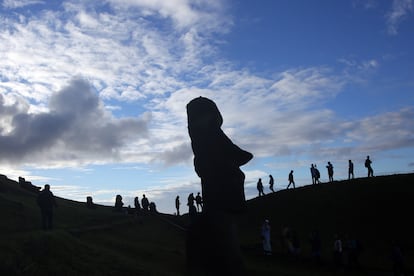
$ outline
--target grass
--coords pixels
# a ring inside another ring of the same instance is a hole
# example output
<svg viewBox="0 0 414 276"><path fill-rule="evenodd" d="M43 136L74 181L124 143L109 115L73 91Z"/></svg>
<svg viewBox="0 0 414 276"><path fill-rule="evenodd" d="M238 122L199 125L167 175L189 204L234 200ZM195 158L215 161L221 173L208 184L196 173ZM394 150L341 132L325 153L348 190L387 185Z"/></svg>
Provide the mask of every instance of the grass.
<svg viewBox="0 0 414 276"><path fill-rule="evenodd" d="M390 246L394 240L401 241L409 270L414 271L414 229L410 221L411 200L414 190L414 174L402 174L306 186L292 190L284 190L248 201L248 208L246 213L238 217L240 239L248 275L334 275L331 263L333 239L335 233L357 237L363 242L364 250L361 256L362 270L344 272L350 275L389 275L392 263L389 258ZM84 203L58 198L58 207L55 213L55 230L47 232L40 230L40 213L36 204L36 195L21 188L16 182L3 177L0 181L0 207L3 212L0 227L1 238L0 243L0 275L186 275L185 248L185 232L170 222L186 227L187 219L185 215L179 218L164 214L153 215L149 214L138 217L115 212L111 207L99 206L95 209L87 209ZM284 253L280 244L280 232L285 225L296 230L301 241L301 255L299 259L292 259ZM322 239L322 266L317 266L309 260L310 250L308 239L310 232L315 229L319 229ZM272 243L274 254L266 257L262 255L260 237L260 226L265 217L270 220L272 227Z"/></svg>

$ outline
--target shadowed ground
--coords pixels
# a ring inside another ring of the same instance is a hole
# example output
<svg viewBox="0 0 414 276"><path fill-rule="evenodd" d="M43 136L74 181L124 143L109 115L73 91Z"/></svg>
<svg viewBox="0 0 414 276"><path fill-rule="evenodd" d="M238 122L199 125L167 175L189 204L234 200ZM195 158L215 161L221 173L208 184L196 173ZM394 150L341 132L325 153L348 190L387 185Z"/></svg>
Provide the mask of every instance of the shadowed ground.
<svg viewBox="0 0 414 276"><path fill-rule="evenodd" d="M281 191L247 201L247 213L238 217L239 229L244 259L250 275L333 275L332 258L333 234L338 233L356 236L363 242L364 250L360 258L362 266L361 270L340 272L349 275L390 275L391 263L389 257L392 240L396 239L401 242L408 270L413 271L414 257L414 230L410 220L411 216L414 174L403 174L336 182ZM0 178L0 207L3 213L0 228L2 237L0 241L1 275L45 275L49 274L72 275L186 275L185 252L185 229L188 224L188 219L186 215L179 218L164 214L153 215L149 214L139 218L111 211L112 207L99 206L93 210L86 208L84 203L58 198L58 208L55 214L55 230L51 232L40 231L40 213L36 204L36 195L21 188L17 183L6 178ZM280 234L283 226L288 226L296 230L301 241L301 256L297 261L284 254L280 245ZM318 268L309 260L310 248L308 241L310 231L316 228L320 231L322 240L322 265ZM266 257L262 255L260 236L260 226L264 218L269 218L272 228L272 243L274 254Z"/></svg>

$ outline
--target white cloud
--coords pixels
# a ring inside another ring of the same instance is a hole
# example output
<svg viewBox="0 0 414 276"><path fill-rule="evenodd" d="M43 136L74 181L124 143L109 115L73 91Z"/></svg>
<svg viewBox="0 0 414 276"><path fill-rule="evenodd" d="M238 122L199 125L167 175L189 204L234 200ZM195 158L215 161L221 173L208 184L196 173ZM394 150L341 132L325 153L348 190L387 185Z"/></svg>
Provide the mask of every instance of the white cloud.
<svg viewBox="0 0 414 276"><path fill-rule="evenodd" d="M412 130L414 129L414 123L412 119L414 116L414 108L405 108L394 112L389 112L370 117L367 117L347 125L346 135L349 139L359 141L362 143L362 147L369 151L380 151L384 150L408 147L414 146L414 134Z"/></svg>
<svg viewBox="0 0 414 276"><path fill-rule="evenodd" d="M189 162L192 156L187 132L185 106L193 97L202 96L214 99L223 114L225 131L235 143L261 157L289 154L305 150L306 145L316 146L325 141L332 143L344 137L358 143L366 136L359 134L364 124L357 121L347 125L323 104L338 96L350 79L349 75L336 73L327 67L292 68L266 76L259 76L246 69L235 69L233 65L216 57L213 34L223 34L231 25L231 18L223 16L224 8L219 1L143 1L114 0L108 2L113 9L104 9L101 2L65 2L60 9L0 18L0 58L2 62L0 69L0 105L0 141L3 161L26 162L37 159L36 166L74 166L81 164L113 162L158 162L170 165ZM342 60L355 75L377 69L380 61L374 58L361 61L346 59ZM111 112L121 113L122 101L136 106L142 117L116 118ZM410 4L397 0L394 8L409 11ZM407 143L407 136L401 132L401 144ZM396 13L392 18L402 18L406 13ZM76 79L68 83L73 77L80 75L84 80ZM384 129L393 122L385 120ZM399 146L390 142L387 147Z"/></svg>
<svg viewBox="0 0 414 276"><path fill-rule="evenodd" d="M387 30L389 34L394 35L398 34L398 27L401 22L406 19L409 14L413 12L413 1L411 0L393 0L392 7L391 11L386 14L387 26Z"/></svg>
<svg viewBox="0 0 414 276"><path fill-rule="evenodd" d="M142 16L159 16L165 19L170 19L178 29L182 29L196 26L204 31L213 30L218 31L217 27L220 25L222 31L226 30L229 23L227 17L222 16L223 4L219 1L199 0L195 1L185 0L172 0L168 1L158 0L108 0L109 3L116 8L122 10L128 10L133 9L134 12L140 12Z"/></svg>
<svg viewBox="0 0 414 276"><path fill-rule="evenodd" d="M2 6L5 8L13 9L20 8L31 5L38 4L45 4L45 2L44 1L36 0L3 0Z"/></svg>

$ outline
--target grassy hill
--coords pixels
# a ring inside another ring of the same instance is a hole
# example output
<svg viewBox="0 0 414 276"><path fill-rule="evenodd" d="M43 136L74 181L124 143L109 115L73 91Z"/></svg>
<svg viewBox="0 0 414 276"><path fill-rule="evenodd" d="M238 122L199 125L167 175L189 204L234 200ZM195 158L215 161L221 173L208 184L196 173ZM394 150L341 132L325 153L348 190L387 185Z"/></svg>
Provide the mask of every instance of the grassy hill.
<svg viewBox="0 0 414 276"><path fill-rule="evenodd" d="M381 275L382 271L389 270L391 266L390 255L392 243L396 241L400 243L404 251L407 265L411 271L414 267L414 226L410 221L414 191L414 174L402 174L369 178L365 178L306 186L292 190L285 190L250 200L247 213L240 221L240 227L242 231L242 239L245 245L254 244L259 232L259 227L264 218L268 218L272 224L273 232L274 250L281 252L280 237L282 228L286 226L297 231L301 244L303 256L310 256L309 236L312 230L317 230L321 233L322 243L322 257L328 262L332 260L332 251L335 234L357 238L361 241L364 249L361 256L361 264L374 275Z"/></svg>
<svg viewBox="0 0 414 276"><path fill-rule="evenodd" d="M361 256L362 271L346 272L350 275L389 275L391 264L389 257L391 245L394 240L401 242L409 270L414 269L414 248L413 227L410 221L412 206L411 199L414 189L414 174L404 174L360 179L307 186L291 190L284 190L261 197L249 200L247 213L238 217L241 245L249 275L332 275L332 257L333 237L335 233L356 237L362 241L364 250ZM0 176L0 207L2 211L0 249L0 275L186 275L185 252L185 227L187 223L187 216L177 218L164 214L146 214L138 217L121 213L114 212L112 207L99 206L95 209L86 208L85 203L57 198L58 207L55 213L55 230L48 232L42 231L40 225L40 213L36 204L36 194L21 188L17 182ZM301 244L301 257L294 260L285 255L279 242L281 230L286 226L297 231ZM309 261L310 247L308 240L310 232L316 228L321 232L323 265L319 267ZM273 256L266 257L261 254L260 225L265 218L269 219L272 226Z"/></svg>

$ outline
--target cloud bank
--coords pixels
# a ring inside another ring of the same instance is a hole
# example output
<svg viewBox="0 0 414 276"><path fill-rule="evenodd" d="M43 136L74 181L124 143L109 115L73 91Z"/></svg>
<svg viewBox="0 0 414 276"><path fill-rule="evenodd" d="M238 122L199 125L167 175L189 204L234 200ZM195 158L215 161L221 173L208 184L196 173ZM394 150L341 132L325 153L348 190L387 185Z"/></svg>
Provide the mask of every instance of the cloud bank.
<svg viewBox="0 0 414 276"><path fill-rule="evenodd" d="M0 150L1 160L12 163L41 164L48 166L56 166L63 161L79 165L83 163L95 163L101 160L115 160L120 157L120 152L126 140L132 139L138 141L147 135L147 128L149 117L131 118L115 118L105 110L103 103L93 91L87 81L80 79L72 79L68 85L58 92L51 95L47 111L38 113L30 113L27 104L22 100L7 105L4 95L0 95L0 115L1 119L0 128Z"/></svg>
<svg viewBox="0 0 414 276"><path fill-rule="evenodd" d="M217 45L223 42L223 37L232 27L232 18L226 14L226 5L218 1L146 1L110 0L106 1L64 1L50 8L41 1L3 1L3 8L11 12L0 18L0 58L2 62L0 69L0 162L44 167L51 166L63 167L112 162L126 162L161 163L169 166L182 163L191 164L191 152L186 124L185 106L193 97L204 96L214 99L223 114L225 131L238 144L254 153L256 157L282 156L304 153L318 155L339 154L345 151L398 149L412 145L412 109L408 108L364 118L342 119L329 106L329 102L342 93L357 75L324 66L312 66L288 69L263 75L244 68L238 68L220 56ZM388 15L388 23L395 28L412 9L411 1L395 1L392 10ZM365 62L350 64L360 72L377 68L379 63L373 58ZM40 5L38 12L32 13L19 8L31 5ZM126 103L135 111L124 115ZM394 131L392 140L389 134L390 130Z"/></svg>

